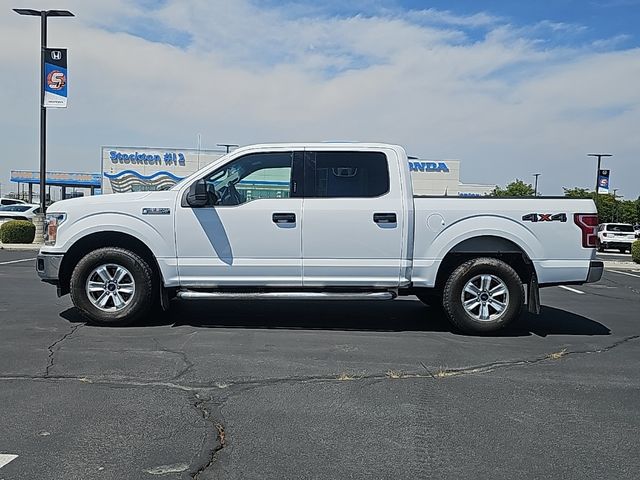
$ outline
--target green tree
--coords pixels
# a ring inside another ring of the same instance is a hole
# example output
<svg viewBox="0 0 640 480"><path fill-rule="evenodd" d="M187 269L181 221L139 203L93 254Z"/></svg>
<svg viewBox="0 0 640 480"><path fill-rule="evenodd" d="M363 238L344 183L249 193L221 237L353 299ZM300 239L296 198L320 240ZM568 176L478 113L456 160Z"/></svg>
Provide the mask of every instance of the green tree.
<svg viewBox="0 0 640 480"><path fill-rule="evenodd" d="M590 190L583 188L579 187L569 188L563 187L565 197L574 198L586 199L594 197L594 192Z"/></svg>
<svg viewBox="0 0 640 480"><path fill-rule="evenodd" d="M513 196L518 197L534 196L535 192L533 186L524 182L520 179L516 179L516 180L506 185L504 189L500 187L496 187L491 193L492 196L503 197Z"/></svg>
<svg viewBox="0 0 640 480"><path fill-rule="evenodd" d="M619 197L615 198L612 194L601 194L596 197L594 191L580 187L566 188L563 187L565 196L569 198L575 198L594 199L598 212L600 223L629 223L634 224L640 222L640 198L633 201L628 201L620 200Z"/></svg>

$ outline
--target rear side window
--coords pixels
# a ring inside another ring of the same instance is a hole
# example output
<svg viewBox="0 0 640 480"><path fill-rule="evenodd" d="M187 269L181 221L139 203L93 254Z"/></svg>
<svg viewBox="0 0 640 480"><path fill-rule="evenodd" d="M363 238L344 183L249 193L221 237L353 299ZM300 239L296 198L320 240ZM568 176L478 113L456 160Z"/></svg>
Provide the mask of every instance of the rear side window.
<svg viewBox="0 0 640 480"><path fill-rule="evenodd" d="M632 225L618 224L611 224L607 225L607 231L615 232L628 233L632 233L634 232L633 227Z"/></svg>
<svg viewBox="0 0 640 480"><path fill-rule="evenodd" d="M357 197L364 198L381 196L389 191L389 176L387 159L385 154L381 152L307 152L305 156L305 197L332 198Z"/></svg>

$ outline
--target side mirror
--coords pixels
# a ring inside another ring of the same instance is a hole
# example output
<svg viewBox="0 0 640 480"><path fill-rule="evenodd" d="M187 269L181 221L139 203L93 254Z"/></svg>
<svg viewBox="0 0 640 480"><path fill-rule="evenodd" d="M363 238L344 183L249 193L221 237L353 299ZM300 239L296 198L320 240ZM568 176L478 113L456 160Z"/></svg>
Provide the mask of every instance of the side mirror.
<svg viewBox="0 0 640 480"><path fill-rule="evenodd" d="M204 179L200 179L191 185L187 194L186 199L188 205L195 208L203 207L207 204L208 200L207 188L206 183Z"/></svg>

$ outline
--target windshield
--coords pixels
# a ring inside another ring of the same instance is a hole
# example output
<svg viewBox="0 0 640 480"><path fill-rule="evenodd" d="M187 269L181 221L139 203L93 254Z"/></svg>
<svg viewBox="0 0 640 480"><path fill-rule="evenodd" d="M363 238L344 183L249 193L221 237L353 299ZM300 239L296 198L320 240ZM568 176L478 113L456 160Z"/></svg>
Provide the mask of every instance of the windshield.
<svg viewBox="0 0 640 480"><path fill-rule="evenodd" d="M0 211L1 211L8 212L6 211L15 212L23 212L28 210L33 207L27 205L5 205L7 206L2 206L0 207Z"/></svg>
<svg viewBox="0 0 640 480"><path fill-rule="evenodd" d="M629 224L611 224L609 225L608 225L606 230L609 231L615 232L632 233L634 232L633 226Z"/></svg>

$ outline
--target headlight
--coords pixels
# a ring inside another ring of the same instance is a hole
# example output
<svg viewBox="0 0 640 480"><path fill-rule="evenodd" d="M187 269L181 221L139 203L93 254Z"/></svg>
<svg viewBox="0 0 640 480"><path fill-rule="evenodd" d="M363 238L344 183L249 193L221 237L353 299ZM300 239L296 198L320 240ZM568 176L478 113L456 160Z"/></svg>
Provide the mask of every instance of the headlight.
<svg viewBox="0 0 640 480"><path fill-rule="evenodd" d="M63 223L66 219L66 213L47 213L45 218L44 241L45 245L55 245L57 237L57 232L59 225Z"/></svg>

